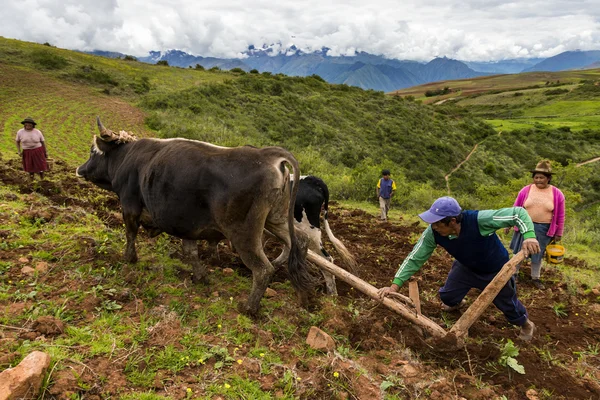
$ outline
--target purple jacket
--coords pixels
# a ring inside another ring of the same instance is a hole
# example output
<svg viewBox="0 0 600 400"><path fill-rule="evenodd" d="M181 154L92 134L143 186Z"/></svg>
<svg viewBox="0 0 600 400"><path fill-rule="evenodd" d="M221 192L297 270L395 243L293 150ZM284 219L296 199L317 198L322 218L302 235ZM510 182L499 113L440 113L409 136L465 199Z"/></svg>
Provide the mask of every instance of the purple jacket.
<svg viewBox="0 0 600 400"><path fill-rule="evenodd" d="M554 201L554 210L547 236L553 237L556 236L563 236L564 223L565 217L565 198L562 192L554 186L552 186ZM513 206L523 207L523 205L528 196L530 189L532 185L526 185L519 193ZM514 230L518 230L516 226Z"/></svg>

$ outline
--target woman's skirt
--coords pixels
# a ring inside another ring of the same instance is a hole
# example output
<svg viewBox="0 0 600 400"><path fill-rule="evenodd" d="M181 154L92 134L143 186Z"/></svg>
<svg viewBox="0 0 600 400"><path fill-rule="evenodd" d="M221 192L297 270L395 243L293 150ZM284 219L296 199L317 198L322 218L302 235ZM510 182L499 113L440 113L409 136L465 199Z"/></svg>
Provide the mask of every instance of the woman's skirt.
<svg viewBox="0 0 600 400"><path fill-rule="evenodd" d="M530 256L532 263L540 264L543 259L547 245L552 241L552 237L547 236L550 224L534 223L534 226L536 237L540 246L540 251L538 254L534 254ZM509 247L514 253L514 254L518 253L521 249L523 241L524 240L522 235L519 231L515 231L511 241Z"/></svg>
<svg viewBox="0 0 600 400"><path fill-rule="evenodd" d="M22 152L22 162L24 171L31 173L37 173L44 172L48 170L44 147L43 146L33 149L24 149Z"/></svg>

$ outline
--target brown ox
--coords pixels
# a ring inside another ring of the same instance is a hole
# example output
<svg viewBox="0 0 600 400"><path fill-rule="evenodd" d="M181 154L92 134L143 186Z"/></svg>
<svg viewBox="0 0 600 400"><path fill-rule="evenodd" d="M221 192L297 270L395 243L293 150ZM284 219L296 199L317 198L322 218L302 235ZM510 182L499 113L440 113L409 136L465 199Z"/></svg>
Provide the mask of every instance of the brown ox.
<svg viewBox="0 0 600 400"><path fill-rule="evenodd" d="M298 163L291 153L280 147L255 148L248 146L233 148L222 147L203 142L184 139L138 139L124 132L117 134L105 128L97 118L101 137L94 137L90 158L77 169L77 175L117 194L121 203L127 238L125 258L128 262L137 262L135 240L140 224L155 234L162 232L184 239L184 246L189 252L197 254L196 240L226 237L232 243L245 265L253 272L252 289L246 304L239 308L245 313L256 314L262 297L275 270L263 251L262 236L264 229L278 238L289 251L288 270L292 284L305 301L312 282L305 263L306 251L305 246L299 246L293 223L293 206L299 185L293 185L290 192L290 175L286 164L290 164L296 177L300 175ZM193 265L194 281L202 280L206 273L204 264L198 260Z"/></svg>

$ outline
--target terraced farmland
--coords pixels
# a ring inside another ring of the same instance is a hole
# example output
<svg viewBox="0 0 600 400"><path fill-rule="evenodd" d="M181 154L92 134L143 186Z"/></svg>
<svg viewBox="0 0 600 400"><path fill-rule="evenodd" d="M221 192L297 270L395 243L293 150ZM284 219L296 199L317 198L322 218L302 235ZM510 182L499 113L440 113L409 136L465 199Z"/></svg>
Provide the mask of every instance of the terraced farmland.
<svg viewBox="0 0 600 400"><path fill-rule="evenodd" d="M88 86L73 84L28 69L9 67L0 63L0 127L1 131L0 150L5 157L12 158L17 157L14 141L17 130L23 126L19 122L28 115L38 122L37 127L43 132L48 146L49 158L60 154L60 158L82 163L87 157L92 136L98 131L94 122L97 115L116 129L130 130L141 136L151 136L152 134L144 125L144 115L142 111L121 99L106 95Z"/></svg>
<svg viewBox="0 0 600 400"><path fill-rule="evenodd" d="M594 70L554 72L540 72L509 75L501 75L463 80L437 82L397 91L393 93L402 96L412 96L427 104L440 104L451 102L468 109L474 114L484 119L499 131L503 131L536 127L557 128L564 127L574 130L600 130L600 86L595 85L600 79L600 69ZM425 96L425 92L445 88L450 88L450 92L441 96ZM598 93L592 90L581 90L585 81L590 89L598 86Z"/></svg>

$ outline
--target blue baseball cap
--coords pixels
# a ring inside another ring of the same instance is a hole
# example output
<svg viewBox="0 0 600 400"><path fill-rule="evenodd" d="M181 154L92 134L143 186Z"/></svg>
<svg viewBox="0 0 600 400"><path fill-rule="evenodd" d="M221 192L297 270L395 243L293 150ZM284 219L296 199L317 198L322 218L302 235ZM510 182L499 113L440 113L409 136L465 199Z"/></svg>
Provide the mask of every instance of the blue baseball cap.
<svg viewBox="0 0 600 400"><path fill-rule="evenodd" d="M452 217L456 216L460 214L462 210L460 206L456 200L451 197L446 196L437 199L430 208L430 209L418 215L424 221L430 224L437 222L448 216Z"/></svg>

